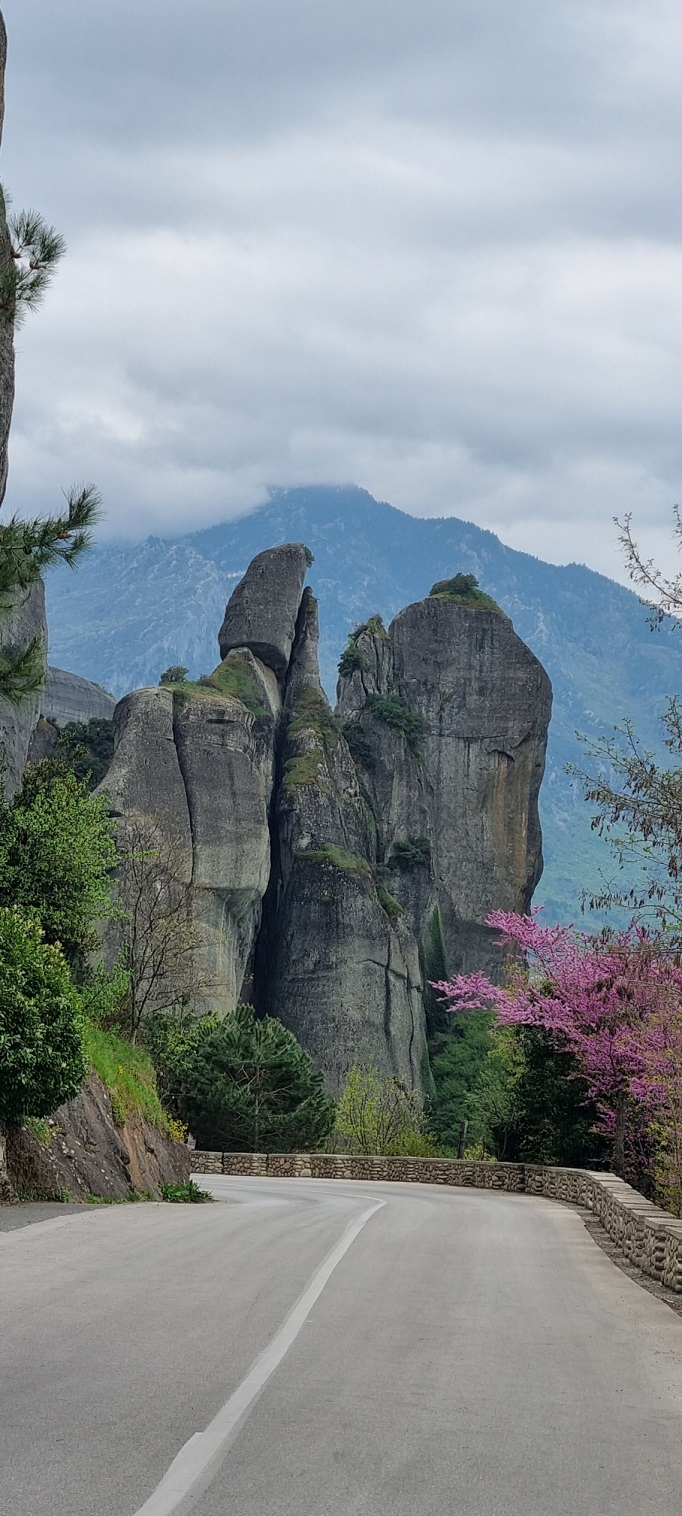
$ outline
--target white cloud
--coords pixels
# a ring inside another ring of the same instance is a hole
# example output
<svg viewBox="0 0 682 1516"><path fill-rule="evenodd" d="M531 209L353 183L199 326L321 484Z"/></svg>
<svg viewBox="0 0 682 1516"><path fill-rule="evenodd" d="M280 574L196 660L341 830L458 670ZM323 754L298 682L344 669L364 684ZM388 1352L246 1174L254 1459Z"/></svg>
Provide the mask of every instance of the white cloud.
<svg viewBox="0 0 682 1516"><path fill-rule="evenodd" d="M573 557L621 573L611 516L632 509L648 541L661 548L670 506L681 495L682 263L678 199L672 192L682 112L672 56L679 57L682 21L669 0L612 4L428 0L419 8L394 0L326 8L310 0L202 0L191 8L161 1L6 0L11 49L5 175L23 203L37 203L66 231L70 251L43 311L20 332L11 486L14 504L44 505L71 479L94 478L104 491L112 534L173 530L215 521L262 500L270 484L353 481L417 514L459 514L491 528L512 544L560 562Z"/></svg>

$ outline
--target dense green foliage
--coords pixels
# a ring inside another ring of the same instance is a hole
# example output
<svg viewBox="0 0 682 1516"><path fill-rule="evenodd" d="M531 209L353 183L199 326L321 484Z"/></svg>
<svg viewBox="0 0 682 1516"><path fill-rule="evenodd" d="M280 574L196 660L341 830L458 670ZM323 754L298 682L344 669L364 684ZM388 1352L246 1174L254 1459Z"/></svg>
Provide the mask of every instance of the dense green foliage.
<svg viewBox="0 0 682 1516"><path fill-rule="evenodd" d="M417 749L420 741L428 730L426 721L418 712L414 711L405 699L398 695L385 696L373 695L367 700L367 708L371 715L386 725L394 735L404 738L413 749Z"/></svg>
<svg viewBox="0 0 682 1516"><path fill-rule="evenodd" d="M599 1164L606 1154L606 1143L595 1130L598 1112L588 1097L575 1057L558 1047L548 1034L534 1027L496 1028L491 1013L473 1011L453 1019L453 1028L434 1037L431 1048L431 1068L435 1091L428 1104L429 1123L438 1141L456 1153L461 1122L468 1121L467 1149L502 1159L575 1166Z"/></svg>
<svg viewBox="0 0 682 1516"><path fill-rule="evenodd" d="M186 1017L150 1017L144 1032L159 1073L163 1094L176 1116L188 1125L201 1149L233 1151L275 1151L316 1150L323 1146L333 1126L335 1108L325 1091L323 1078L292 1033L274 1018L257 1019L251 1007L242 1005L224 1019L211 1015L191 1021Z"/></svg>
<svg viewBox="0 0 682 1516"><path fill-rule="evenodd" d="M161 1197L163 1201L171 1203L183 1203L198 1204L210 1202L213 1198L208 1192L203 1190L191 1178L181 1183L162 1182L160 1186Z"/></svg>
<svg viewBox="0 0 682 1516"><path fill-rule="evenodd" d="M95 789L105 777L113 757L114 745L114 728L112 719L102 718L92 718L87 723L69 722L60 730L56 746L56 755L79 780L85 781L90 789Z"/></svg>
<svg viewBox="0 0 682 1516"><path fill-rule="evenodd" d="M0 908L0 1125L19 1124L24 1117L45 1117L79 1092L86 1070L83 1048L83 1027L79 997L73 986L66 960L58 946L46 944L38 920L15 908Z"/></svg>
<svg viewBox="0 0 682 1516"><path fill-rule="evenodd" d="M501 613L499 605L488 595L480 590L478 579L472 574L459 573L452 577L435 583L430 591L430 598L446 599L473 609L490 610Z"/></svg>
<svg viewBox="0 0 682 1516"><path fill-rule="evenodd" d="M350 1071L337 1108L333 1144L336 1151L352 1154L431 1157L438 1155L439 1149L426 1127L417 1099L394 1077L381 1075L376 1069L355 1065Z"/></svg>
<svg viewBox="0 0 682 1516"><path fill-rule="evenodd" d="M37 912L48 943L60 943L69 963L77 966L97 944L96 924L112 913L110 875L116 861L116 848L105 799L89 793L86 782L78 780L59 760L46 760L29 767L11 806L0 809L0 906L16 905Z"/></svg>
<svg viewBox="0 0 682 1516"><path fill-rule="evenodd" d="M162 672L159 678L159 685L180 684L185 681L189 671L187 667L183 665L172 665Z"/></svg>

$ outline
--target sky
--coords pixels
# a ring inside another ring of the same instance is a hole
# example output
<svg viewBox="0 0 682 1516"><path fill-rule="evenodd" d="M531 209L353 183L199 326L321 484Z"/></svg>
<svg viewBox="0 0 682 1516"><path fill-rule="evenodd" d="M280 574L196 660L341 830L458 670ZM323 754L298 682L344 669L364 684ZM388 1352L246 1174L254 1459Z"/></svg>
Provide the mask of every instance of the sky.
<svg viewBox="0 0 682 1516"><path fill-rule="evenodd" d="M578 560L621 579L625 575L612 518L631 511L644 549L669 564L671 509L682 496L682 90L682 7L674 0L398 0L20 0L3 0L10 46L2 177L17 210L34 206L65 235L69 249L43 307L20 329L8 506L22 510L49 509L71 483L93 480L104 494L109 536L167 534L224 520L262 503L270 486L352 482L416 515L458 515L493 530L511 545L555 562Z"/></svg>

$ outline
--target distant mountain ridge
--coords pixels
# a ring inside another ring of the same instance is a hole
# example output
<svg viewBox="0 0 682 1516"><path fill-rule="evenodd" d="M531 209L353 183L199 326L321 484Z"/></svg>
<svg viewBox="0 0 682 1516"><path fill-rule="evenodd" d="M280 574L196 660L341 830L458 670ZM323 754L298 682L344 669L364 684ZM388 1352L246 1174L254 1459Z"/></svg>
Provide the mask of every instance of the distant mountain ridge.
<svg viewBox="0 0 682 1516"><path fill-rule="evenodd" d="M472 572L512 619L516 630L543 662L554 685L554 705L546 776L541 801L546 870L536 895L554 916L571 919L578 915L581 889L597 879L600 868L612 872L611 854L590 829L589 814L580 791L565 774L566 762L585 763L575 730L596 737L630 715L642 743L658 751L662 740L657 720L666 696L682 689L682 639L668 625L653 634L637 597L631 591L581 565L555 566L505 546L494 534L454 517L421 519L407 515L351 486L274 490L267 505L237 520L174 538L151 537L139 544L103 544L90 553L75 576L66 570L49 575L47 589L51 661L99 683L119 695L136 686L155 682L167 664L184 663L195 676L214 667L218 659L217 634L230 592L256 552L286 541L305 541L316 557L308 578L320 601L322 679L333 697L338 657L351 628L378 611L387 624L402 606L427 594L434 581L459 571Z"/></svg>

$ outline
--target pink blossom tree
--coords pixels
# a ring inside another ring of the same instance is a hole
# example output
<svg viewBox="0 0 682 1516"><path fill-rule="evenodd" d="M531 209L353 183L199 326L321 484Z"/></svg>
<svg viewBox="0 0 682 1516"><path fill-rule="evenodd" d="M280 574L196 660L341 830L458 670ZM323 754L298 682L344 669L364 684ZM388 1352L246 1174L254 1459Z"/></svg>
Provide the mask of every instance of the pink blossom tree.
<svg viewBox="0 0 682 1516"><path fill-rule="evenodd" d="M682 964L661 935L650 935L636 925L623 932L593 936L570 927L544 926L535 911L531 917L497 911L487 919L509 954L505 984L497 985L480 972L433 984L453 1013L494 1008L499 1024L539 1026L574 1057L599 1112L599 1126L613 1141L613 1167L622 1175L626 1166L626 1153L645 1132L650 1154L654 1152L655 1182L670 1204L682 1194Z"/></svg>

